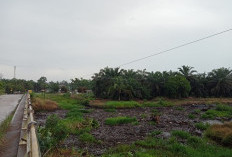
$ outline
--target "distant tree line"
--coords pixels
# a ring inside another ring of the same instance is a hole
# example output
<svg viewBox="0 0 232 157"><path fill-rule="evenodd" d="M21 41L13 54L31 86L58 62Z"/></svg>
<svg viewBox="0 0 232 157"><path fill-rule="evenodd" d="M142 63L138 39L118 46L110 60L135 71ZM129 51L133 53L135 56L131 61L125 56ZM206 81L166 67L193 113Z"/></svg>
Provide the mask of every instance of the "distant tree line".
<svg viewBox="0 0 232 157"><path fill-rule="evenodd" d="M69 83L66 81L56 82L50 81L52 82L47 82L47 78L43 76L36 81L30 80L29 81L21 79L0 79L0 94L6 93L7 94L20 93L18 92L23 93L29 90L33 90L35 92L41 92L58 93L58 92L65 93L71 91L76 91L81 93L86 92L84 91L92 88L92 81L90 80L82 79L74 78L76 79L71 79L71 82Z"/></svg>
<svg viewBox="0 0 232 157"><path fill-rule="evenodd" d="M184 98L189 96L198 97L232 97L232 71L227 68L223 68L215 69L208 73L198 73L193 67L187 66L183 66L179 68L178 67L178 71L148 72L145 70L137 70L139 71L121 69L117 68L107 68L101 69L99 73L96 73L93 77L93 91L96 97L100 98L115 99L121 100L138 99L150 99L162 96L172 98Z"/></svg>
<svg viewBox="0 0 232 157"><path fill-rule="evenodd" d="M122 100L139 99L151 99L157 97L182 98L191 96L194 97L232 97L232 71L228 68L223 68L215 69L207 73L198 73L193 67L187 66L182 66L176 71L164 71L148 72L145 70L128 70L117 68L111 68L107 67L94 74L91 80L74 78L76 79L71 79L71 82L64 81L58 82L47 82L47 77L40 77L37 81L29 80L29 81L21 79L0 79L0 93L6 93L25 92L28 90L32 90L35 92L42 92L44 91L52 93L63 92L61 93L72 92L76 92L83 93L87 90L91 89L97 98Z"/></svg>

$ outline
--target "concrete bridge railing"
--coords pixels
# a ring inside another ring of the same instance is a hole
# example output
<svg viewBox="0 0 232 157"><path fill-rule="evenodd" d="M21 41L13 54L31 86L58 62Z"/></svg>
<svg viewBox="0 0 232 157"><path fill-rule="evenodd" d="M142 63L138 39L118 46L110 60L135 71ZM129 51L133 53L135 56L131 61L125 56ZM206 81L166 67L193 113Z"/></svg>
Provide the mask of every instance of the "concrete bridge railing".
<svg viewBox="0 0 232 157"><path fill-rule="evenodd" d="M34 112L31 103L30 94L27 94L27 98L24 110L23 120L22 125L19 144L17 157L41 157L38 141L36 133L36 129L35 127L36 123L34 120Z"/></svg>

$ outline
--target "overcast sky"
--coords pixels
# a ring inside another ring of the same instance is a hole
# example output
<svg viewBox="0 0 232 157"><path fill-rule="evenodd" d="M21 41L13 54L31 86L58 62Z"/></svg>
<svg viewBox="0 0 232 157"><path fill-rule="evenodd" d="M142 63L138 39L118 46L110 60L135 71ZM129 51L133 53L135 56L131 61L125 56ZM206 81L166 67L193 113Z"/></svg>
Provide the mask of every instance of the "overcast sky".
<svg viewBox="0 0 232 157"><path fill-rule="evenodd" d="M65 80L69 81L72 78L79 77L90 78L91 74L97 72L102 68L107 66L114 67L132 60L147 56L172 47L228 29L232 28L232 0L118 0L42 0L14 1L0 0L0 73L2 73L4 78L13 78L13 66L17 65L16 77L18 78L38 80L40 76L45 76L50 80L58 81ZM154 57L122 67L126 69L146 69L150 71L177 70L177 68L183 65L189 65L194 67L199 72L207 72L213 69L221 67L232 67L232 31L216 37L203 41Z"/></svg>

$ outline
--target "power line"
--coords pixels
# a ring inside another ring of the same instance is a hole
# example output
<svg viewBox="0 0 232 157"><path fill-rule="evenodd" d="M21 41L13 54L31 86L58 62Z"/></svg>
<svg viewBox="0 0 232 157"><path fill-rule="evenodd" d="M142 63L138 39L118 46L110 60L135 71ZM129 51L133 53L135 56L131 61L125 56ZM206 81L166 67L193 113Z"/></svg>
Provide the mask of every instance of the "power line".
<svg viewBox="0 0 232 157"><path fill-rule="evenodd" d="M213 34L212 34L208 36L201 38L198 39L193 41L182 44L178 46L173 47L159 52L154 54L152 54L148 56L133 60L129 62L122 64L116 67L120 67L119 68L126 65L136 62L149 58L155 56L171 51L177 49L191 44L196 43L200 41L205 40L209 38L210 38L226 33L230 31L232 31L232 28L226 30ZM83 77L93 75L96 73L91 73L93 74L87 74L82 76L82 78L85 78Z"/></svg>
<svg viewBox="0 0 232 157"><path fill-rule="evenodd" d="M232 28L225 30L211 35L198 39L193 41L182 44L178 46L173 47L166 50L164 50L154 54L152 54L148 56L133 60L129 62L122 64L118 66L119 68L126 65L136 62L149 58L155 56L171 51L185 46L195 43L200 41L205 40L209 38L210 38L226 33L230 31L232 31Z"/></svg>

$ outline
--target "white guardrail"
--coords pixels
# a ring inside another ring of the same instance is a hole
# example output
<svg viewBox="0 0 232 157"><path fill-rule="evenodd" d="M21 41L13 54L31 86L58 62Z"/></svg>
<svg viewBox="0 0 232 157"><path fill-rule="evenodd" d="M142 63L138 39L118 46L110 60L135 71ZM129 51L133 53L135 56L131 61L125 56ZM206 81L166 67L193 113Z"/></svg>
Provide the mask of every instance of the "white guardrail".
<svg viewBox="0 0 232 157"><path fill-rule="evenodd" d="M17 157L41 157L38 141L36 133L36 127L35 129L36 121L35 123L33 114L34 112L32 108L31 103L30 95L28 92L27 97L26 103L25 105L23 119L21 131Z"/></svg>

